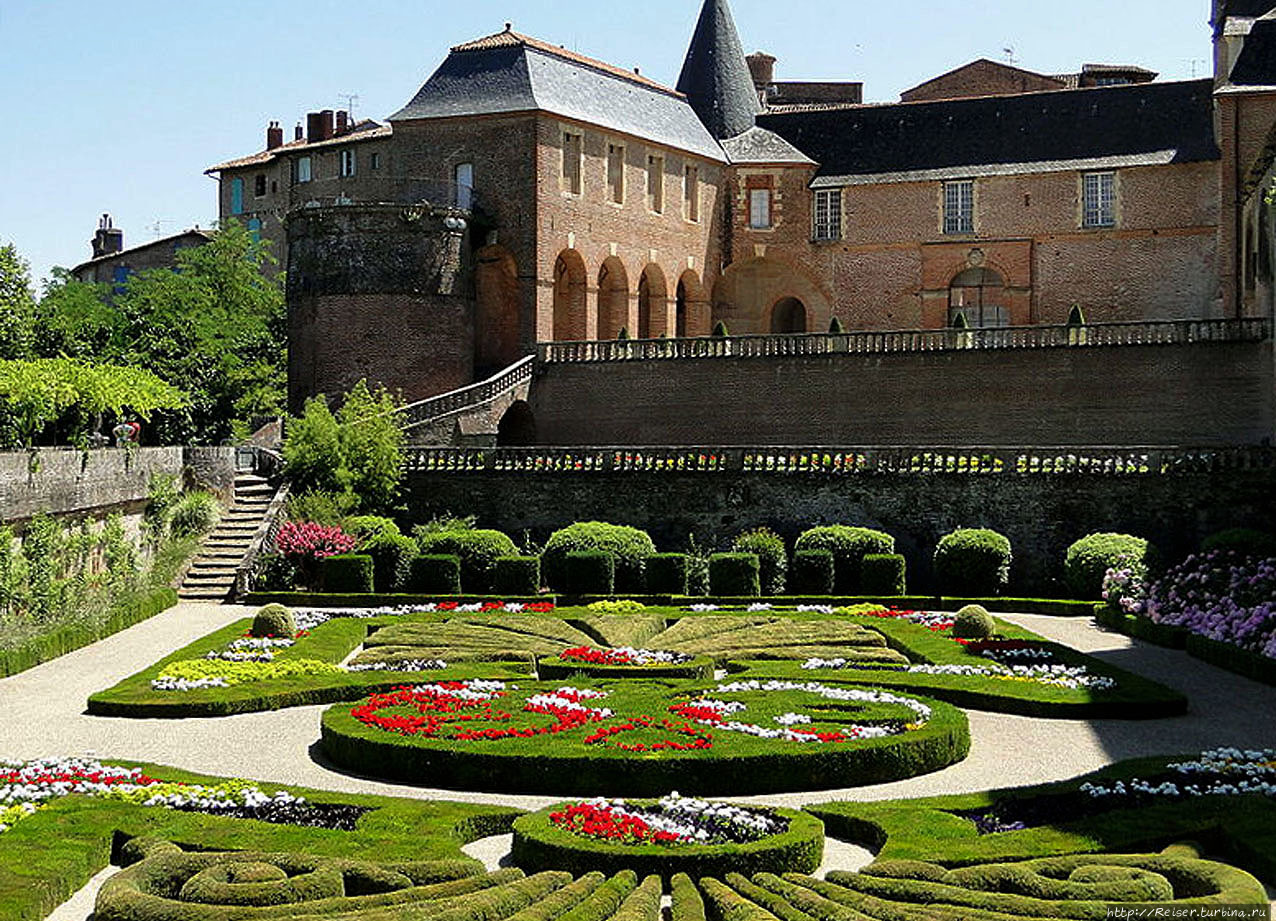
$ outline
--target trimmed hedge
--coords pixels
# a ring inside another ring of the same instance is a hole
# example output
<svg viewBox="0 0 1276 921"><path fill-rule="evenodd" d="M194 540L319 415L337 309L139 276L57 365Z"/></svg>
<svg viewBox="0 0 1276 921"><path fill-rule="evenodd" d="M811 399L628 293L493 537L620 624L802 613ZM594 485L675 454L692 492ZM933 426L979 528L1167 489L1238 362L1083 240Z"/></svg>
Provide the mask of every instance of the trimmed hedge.
<svg viewBox="0 0 1276 921"><path fill-rule="evenodd" d="M248 605L258 605L275 602L294 607L375 607L422 604L441 600L438 593L407 593L387 594L369 593L279 592L249 592L240 599L241 603ZM490 601L523 602L557 602L557 595L531 595L515 597L508 596L464 593L450 596L444 600L466 603Z"/></svg>
<svg viewBox="0 0 1276 921"><path fill-rule="evenodd" d="M639 875L656 875L668 879L679 872L694 877L725 874L734 871L753 873L764 871L809 873L818 868L823 857L824 827L821 821L808 813L785 809L773 810L790 821L786 832L753 842L722 845L671 845L649 844L630 845L588 838L552 824L550 814L566 807L566 802L518 817L514 824L513 862L527 870L563 869L575 874L596 870L608 874L630 870Z"/></svg>
<svg viewBox="0 0 1276 921"><path fill-rule="evenodd" d="M581 675L596 679L640 678L663 679L690 679L703 680L712 678L715 664L714 659L708 656L698 656L683 664L650 666L600 665L554 656L539 659L537 670L539 678L543 680L559 680Z"/></svg>
<svg viewBox="0 0 1276 921"><path fill-rule="evenodd" d="M616 562L612 554L606 551L587 550L567 552L563 565L563 583L572 595L609 595L613 592L615 580Z"/></svg>
<svg viewBox="0 0 1276 921"><path fill-rule="evenodd" d="M1103 602L1094 604L1094 614L1096 622L1103 627L1167 648L1186 650L1190 631L1183 627L1157 623L1146 617L1126 613Z"/></svg>
<svg viewBox="0 0 1276 921"><path fill-rule="evenodd" d="M1012 556L1010 542L1005 536L988 529L957 529L941 538L934 553L934 570L937 583L942 592L958 595L998 595L1009 582L1009 572Z"/></svg>
<svg viewBox="0 0 1276 921"><path fill-rule="evenodd" d="M461 566L460 559L457 555L430 554L417 556L411 561L410 572L407 588L411 591L434 595L449 595L461 593Z"/></svg>
<svg viewBox="0 0 1276 921"><path fill-rule="evenodd" d="M293 615L286 606L278 604L267 604L258 610L255 615L249 632L252 637L269 637L292 638L297 631Z"/></svg>
<svg viewBox="0 0 1276 921"><path fill-rule="evenodd" d="M842 525L832 525L809 529L799 536L795 544L795 551L822 549L830 551L834 557L835 579L835 591L844 594L862 594L861 581L861 562L864 556L871 554L892 554L895 549L895 539L891 535L867 528Z"/></svg>
<svg viewBox="0 0 1276 921"><path fill-rule="evenodd" d="M401 534L391 533L381 533L363 542L359 547L358 552L371 556L374 564L374 590L380 592L394 592L404 590L409 581L411 564L418 555L418 544L411 538Z"/></svg>
<svg viewBox="0 0 1276 921"><path fill-rule="evenodd" d="M1259 682L1270 685L1276 685L1276 660L1252 651L1240 648L1232 644L1216 640L1194 633L1189 633L1186 638L1186 651L1192 656L1208 663Z"/></svg>
<svg viewBox="0 0 1276 921"><path fill-rule="evenodd" d="M760 559L755 553L717 553L709 557L710 590L712 595L721 595L755 597L760 595Z"/></svg>
<svg viewBox="0 0 1276 921"><path fill-rule="evenodd" d="M688 594L688 555L681 553L661 553L648 557L646 565L647 591L652 594L683 595Z"/></svg>
<svg viewBox="0 0 1276 921"><path fill-rule="evenodd" d="M1203 554L1215 551L1231 552L1244 556L1261 559L1276 557L1276 536L1269 532L1247 528L1233 528L1213 533L1202 540L1200 548Z"/></svg>
<svg viewBox="0 0 1276 921"><path fill-rule="evenodd" d="M759 562L759 574L762 594L777 596L784 593L786 583L787 555L783 539L768 528L763 527L742 533L736 537L732 544L731 551L738 553L751 553L757 555ZM730 592L726 594L746 594Z"/></svg>
<svg viewBox="0 0 1276 921"><path fill-rule="evenodd" d="M506 593L512 595L534 595L540 590L541 580L540 557L534 556L511 555L499 557L492 562L492 590L496 593Z"/></svg>
<svg viewBox="0 0 1276 921"><path fill-rule="evenodd" d="M457 555L461 562L461 578L464 591L471 593L488 593L491 586L491 569L496 558L518 554L513 540L501 531L488 529L460 529L440 531L426 531L419 527L414 532L419 551L422 555Z"/></svg>
<svg viewBox="0 0 1276 921"><path fill-rule="evenodd" d="M372 557L365 554L345 554L331 556L321 559L318 567L319 581L325 592L338 593L370 593L374 591L374 577L375 569Z"/></svg>
<svg viewBox="0 0 1276 921"><path fill-rule="evenodd" d="M1102 584L1107 570L1123 563L1138 564L1154 568L1157 553L1147 540L1132 535L1108 532L1090 534L1071 544L1066 552L1064 564L1065 581L1074 597L1084 599L1100 599L1102 590Z"/></svg>
<svg viewBox="0 0 1276 921"><path fill-rule="evenodd" d="M835 578L835 564L832 552L825 549L797 550L794 555L789 581L790 588L796 595L815 596L831 596L834 590Z"/></svg>
<svg viewBox="0 0 1276 921"><path fill-rule="evenodd" d="M553 591L564 591L566 583L566 557L570 552L591 550L608 552L615 557L616 590L623 593L641 594L645 592L645 561L657 551L648 533L636 528L595 521L574 523L551 534L542 553L542 576Z"/></svg>
<svg viewBox="0 0 1276 921"><path fill-rule="evenodd" d="M986 609L980 605L972 604L965 606L955 613L951 630L953 637L957 639L979 640L991 638L996 633L996 622Z"/></svg>
<svg viewBox="0 0 1276 921"><path fill-rule="evenodd" d="M906 559L900 554L867 554L861 562L861 580L864 593L870 595L893 596L903 596L906 592Z"/></svg>

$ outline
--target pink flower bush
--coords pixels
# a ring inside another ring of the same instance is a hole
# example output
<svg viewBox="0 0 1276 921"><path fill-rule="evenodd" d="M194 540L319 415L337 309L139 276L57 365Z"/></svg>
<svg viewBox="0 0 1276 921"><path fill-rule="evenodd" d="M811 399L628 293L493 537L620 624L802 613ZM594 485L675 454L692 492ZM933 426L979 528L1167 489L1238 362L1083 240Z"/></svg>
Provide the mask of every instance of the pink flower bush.
<svg viewBox="0 0 1276 921"><path fill-rule="evenodd" d="M276 539L276 548L281 555L295 562L314 561L331 556L350 552L355 548L356 538L343 532L340 527L322 525L312 522L287 522L281 528Z"/></svg>

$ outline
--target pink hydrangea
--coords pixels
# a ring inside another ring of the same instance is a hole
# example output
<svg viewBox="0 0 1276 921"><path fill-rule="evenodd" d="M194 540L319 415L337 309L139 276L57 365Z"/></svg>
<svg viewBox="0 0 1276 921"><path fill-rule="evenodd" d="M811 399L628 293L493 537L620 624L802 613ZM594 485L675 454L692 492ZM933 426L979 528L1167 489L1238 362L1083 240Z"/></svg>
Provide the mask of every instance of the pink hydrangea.
<svg viewBox="0 0 1276 921"><path fill-rule="evenodd" d="M314 561L334 555L348 553L355 548L357 538L344 532L338 526L326 526L311 522L287 522L281 528L276 539L276 548L282 556L298 563Z"/></svg>

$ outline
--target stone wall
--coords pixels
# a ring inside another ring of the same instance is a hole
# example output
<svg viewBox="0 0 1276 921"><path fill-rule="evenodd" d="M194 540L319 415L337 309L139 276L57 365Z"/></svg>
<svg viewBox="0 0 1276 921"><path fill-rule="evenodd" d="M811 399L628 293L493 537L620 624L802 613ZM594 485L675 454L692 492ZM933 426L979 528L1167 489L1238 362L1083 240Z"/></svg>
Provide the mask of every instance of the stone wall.
<svg viewBox="0 0 1276 921"><path fill-rule="evenodd" d="M898 551L907 557L910 590L931 592L930 557L939 538L956 527L989 527L1008 535L1013 547L1012 592L1028 594L1063 592L1059 585L1064 554L1070 543L1089 532L1115 530L1147 537L1171 560L1189 552L1209 533L1232 526L1270 528L1276 508L1276 470L1142 476L909 474L834 477L814 474L646 473L529 475L482 473L412 473L406 487L412 517L423 521L443 512L478 515L480 526L501 528L518 540L526 529L536 540L573 521L597 519L638 526L650 531L660 550L681 550L692 532L700 544L720 548L741 531L765 524L791 542L802 530L818 524L841 523L869 526L894 534Z"/></svg>

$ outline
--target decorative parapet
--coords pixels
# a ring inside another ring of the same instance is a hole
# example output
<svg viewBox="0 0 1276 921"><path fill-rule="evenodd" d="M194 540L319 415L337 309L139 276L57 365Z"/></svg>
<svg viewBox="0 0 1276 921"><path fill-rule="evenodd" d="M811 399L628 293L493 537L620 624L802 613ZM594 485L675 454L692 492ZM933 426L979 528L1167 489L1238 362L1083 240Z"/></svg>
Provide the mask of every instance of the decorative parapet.
<svg viewBox="0 0 1276 921"><path fill-rule="evenodd" d="M404 428L409 430L448 415L478 407L527 383L532 379L536 356L529 355L484 381L403 406L398 411L404 416Z"/></svg>

